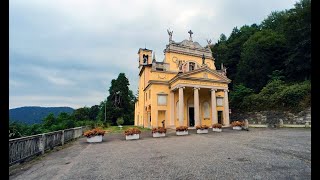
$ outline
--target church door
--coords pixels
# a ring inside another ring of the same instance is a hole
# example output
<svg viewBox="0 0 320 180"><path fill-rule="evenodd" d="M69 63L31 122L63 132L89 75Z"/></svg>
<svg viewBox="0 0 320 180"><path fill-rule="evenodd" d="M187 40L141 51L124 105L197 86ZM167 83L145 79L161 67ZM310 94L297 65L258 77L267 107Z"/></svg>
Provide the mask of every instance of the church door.
<svg viewBox="0 0 320 180"><path fill-rule="evenodd" d="M218 123L221 124L222 124L223 114L222 112L224 111L218 111Z"/></svg>
<svg viewBox="0 0 320 180"><path fill-rule="evenodd" d="M189 126L192 127L193 127L195 122L194 121L194 107L189 107Z"/></svg>

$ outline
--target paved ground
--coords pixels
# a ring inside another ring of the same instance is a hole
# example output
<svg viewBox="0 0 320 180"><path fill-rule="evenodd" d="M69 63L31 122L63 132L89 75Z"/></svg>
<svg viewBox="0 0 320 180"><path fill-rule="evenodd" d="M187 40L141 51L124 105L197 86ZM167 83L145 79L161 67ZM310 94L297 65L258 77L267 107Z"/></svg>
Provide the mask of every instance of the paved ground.
<svg viewBox="0 0 320 180"><path fill-rule="evenodd" d="M223 129L223 133L211 132L208 134L196 134L195 130L189 131L190 135L186 136L176 136L174 131L168 132L167 137L161 138L152 138L149 132L142 134L140 140L125 141L124 135L120 134L109 134L105 136L103 142L98 144L90 144L86 143L86 139L82 138L62 150L54 152L48 154L25 169L10 176L10 179L19 179L23 180L34 179L59 179L70 180L87 179L190 179L301 179L311 179L311 133L310 129L298 128L293 129L287 128L281 129L251 128L250 131L237 131L229 129Z"/></svg>

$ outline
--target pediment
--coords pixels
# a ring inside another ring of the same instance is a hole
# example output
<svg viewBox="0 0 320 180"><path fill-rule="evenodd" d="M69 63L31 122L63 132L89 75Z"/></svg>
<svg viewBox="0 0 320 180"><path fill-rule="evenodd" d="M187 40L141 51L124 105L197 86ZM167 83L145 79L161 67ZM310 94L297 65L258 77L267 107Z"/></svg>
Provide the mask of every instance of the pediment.
<svg viewBox="0 0 320 180"><path fill-rule="evenodd" d="M227 82L228 83L232 81L225 76L214 70L212 70L206 67L204 67L202 68L196 69L196 70L184 73L179 76L179 78L188 79L193 79L206 80L204 79L210 80L223 82Z"/></svg>

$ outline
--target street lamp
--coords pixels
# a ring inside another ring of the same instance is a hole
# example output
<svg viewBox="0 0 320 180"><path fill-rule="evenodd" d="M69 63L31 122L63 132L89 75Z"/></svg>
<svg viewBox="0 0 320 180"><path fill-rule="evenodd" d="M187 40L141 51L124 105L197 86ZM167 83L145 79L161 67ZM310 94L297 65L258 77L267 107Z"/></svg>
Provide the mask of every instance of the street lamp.
<svg viewBox="0 0 320 180"><path fill-rule="evenodd" d="M105 114L104 112L105 116L104 120L106 123L106 100L105 103Z"/></svg>

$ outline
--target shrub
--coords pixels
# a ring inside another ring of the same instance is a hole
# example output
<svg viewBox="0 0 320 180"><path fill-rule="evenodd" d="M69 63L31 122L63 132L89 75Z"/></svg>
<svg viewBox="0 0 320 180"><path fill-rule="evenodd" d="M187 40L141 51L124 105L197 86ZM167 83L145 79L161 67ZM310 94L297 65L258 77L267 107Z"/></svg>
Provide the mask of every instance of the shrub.
<svg viewBox="0 0 320 180"><path fill-rule="evenodd" d="M207 129L210 127L206 125L197 125L196 127L197 131L198 129L202 130Z"/></svg>
<svg viewBox="0 0 320 180"><path fill-rule="evenodd" d="M212 127L213 128L217 128L221 129L222 128L222 124L216 123L217 124L213 124Z"/></svg>
<svg viewBox="0 0 320 180"><path fill-rule="evenodd" d="M124 124L124 121L122 117L119 118L118 117L116 122L119 127L121 125Z"/></svg>
<svg viewBox="0 0 320 180"><path fill-rule="evenodd" d="M162 133L166 133L166 128L160 127L156 128L154 128L152 129L152 133L157 133L155 132Z"/></svg>
<svg viewBox="0 0 320 180"><path fill-rule="evenodd" d="M124 133L127 137L129 135L139 134L142 132L137 128L130 128L126 130L125 129Z"/></svg>
<svg viewBox="0 0 320 180"><path fill-rule="evenodd" d="M244 122L240 121L234 121L231 123L232 127L239 126L243 126L244 124Z"/></svg>
<svg viewBox="0 0 320 180"><path fill-rule="evenodd" d="M176 128L176 131L188 131L188 127L186 126L180 126Z"/></svg>
<svg viewBox="0 0 320 180"><path fill-rule="evenodd" d="M85 131L83 135L89 138L95 136L101 135L104 136L104 134L107 132L99 128L96 128L91 130Z"/></svg>
<svg viewBox="0 0 320 180"><path fill-rule="evenodd" d="M108 122L104 122L104 127L107 128L111 126L111 123L107 121Z"/></svg>

